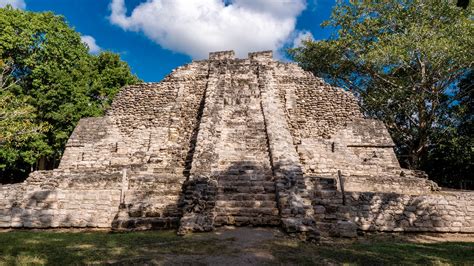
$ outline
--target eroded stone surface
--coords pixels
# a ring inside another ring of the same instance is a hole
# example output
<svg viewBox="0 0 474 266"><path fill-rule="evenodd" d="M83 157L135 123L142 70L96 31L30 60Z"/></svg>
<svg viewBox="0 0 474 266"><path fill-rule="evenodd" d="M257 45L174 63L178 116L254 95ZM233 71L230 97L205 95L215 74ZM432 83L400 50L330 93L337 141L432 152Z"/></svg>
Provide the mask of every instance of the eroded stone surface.
<svg viewBox="0 0 474 266"><path fill-rule="evenodd" d="M248 59L236 59L232 51L210 53L209 60L196 61L176 69L160 83L142 84L123 88L104 118L82 118L70 138L58 170L33 172L23 184L0 186L0 227L26 228L71 227L110 227L120 230L179 228L179 234L194 231L209 231L222 225L279 226L306 239L317 239L320 234L354 238L357 230L388 231L474 232L474 194L466 192L437 192L437 186L420 173L401 169L393 151L394 144L382 122L363 118L353 94L331 86L292 63L283 63L273 60L271 51L250 53Z"/></svg>

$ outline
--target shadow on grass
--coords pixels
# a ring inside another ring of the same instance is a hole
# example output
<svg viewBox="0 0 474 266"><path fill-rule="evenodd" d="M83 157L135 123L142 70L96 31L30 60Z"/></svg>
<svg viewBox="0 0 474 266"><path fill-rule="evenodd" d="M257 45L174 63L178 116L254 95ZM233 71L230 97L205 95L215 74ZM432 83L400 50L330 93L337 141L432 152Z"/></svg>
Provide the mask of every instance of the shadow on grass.
<svg viewBox="0 0 474 266"><path fill-rule="evenodd" d="M271 243L269 247L279 262L302 265L307 265L331 263L356 264L370 265L375 264L399 264L403 265L418 264L459 264L472 265L474 262L474 243L456 242L432 243L381 242L332 245L325 245L317 246L307 243L288 241L280 241Z"/></svg>
<svg viewBox="0 0 474 266"><path fill-rule="evenodd" d="M0 233L0 265L37 264L60 265L94 264L115 263L121 264L138 263L149 261L153 264L167 263L168 258L164 255L175 255L179 254L188 255L212 255L217 252L222 253L226 251L228 242L211 238L201 239L197 236L177 237L174 231L120 233L92 232L67 233L57 232L14 231L6 233Z"/></svg>

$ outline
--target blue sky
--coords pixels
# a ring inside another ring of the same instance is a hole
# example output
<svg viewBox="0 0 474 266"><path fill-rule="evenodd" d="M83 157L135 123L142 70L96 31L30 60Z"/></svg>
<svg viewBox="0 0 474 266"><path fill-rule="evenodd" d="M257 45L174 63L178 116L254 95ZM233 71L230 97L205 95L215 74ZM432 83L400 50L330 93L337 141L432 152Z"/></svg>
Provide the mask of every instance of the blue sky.
<svg viewBox="0 0 474 266"><path fill-rule="evenodd" d="M333 0L199 0L201 7L192 0L175 0L171 2L164 0L0 0L0 5L4 2L9 2L30 11L50 11L64 16L69 24L84 36L89 36L89 41L93 38L97 47L90 48L113 51L120 54L122 59L130 65L133 72L146 82L159 81L173 69L194 59L202 59L210 51L206 49L218 49L231 46L241 58L244 53L256 50L272 49L279 50L277 57L284 59L284 48L293 46L298 40L311 34L314 39L324 39L331 35L331 29L323 29L319 26L322 21L329 18L332 6L336 3ZM176 2L183 2L185 6L177 6ZM208 6L201 6L205 2L209 2Z"/></svg>

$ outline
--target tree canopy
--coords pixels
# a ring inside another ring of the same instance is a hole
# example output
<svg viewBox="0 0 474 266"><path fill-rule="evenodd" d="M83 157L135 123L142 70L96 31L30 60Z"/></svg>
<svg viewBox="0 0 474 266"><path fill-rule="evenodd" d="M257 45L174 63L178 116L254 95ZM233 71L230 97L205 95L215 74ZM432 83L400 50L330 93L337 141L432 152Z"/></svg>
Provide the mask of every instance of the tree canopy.
<svg viewBox="0 0 474 266"><path fill-rule="evenodd" d="M471 5L464 9L456 6L454 1L401 0L376 2L372 1L358 1L342 2L336 5L329 20L323 23L323 27L333 27L337 33L327 40L306 40L301 47L290 50L290 55L306 69L334 84L354 92L359 97L361 106L366 115L383 120L386 124L397 145L396 151L403 166L426 170L431 176L445 184L455 178L463 179L472 178L472 110L465 106L472 103L472 68L474 60L472 49L474 45L473 9ZM438 171L443 166L443 172Z"/></svg>
<svg viewBox="0 0 474 266"><path fill-rule="evenodd" d="M52 168L57 164L69 136L80 118L85 117L102 115L114 96L122 86L139 82L138 78L130 72L129 66L116 54L109 52L103 52L98 55L89 54L87 46L81 41L80 34L68 26L64 18L49 12L37 13L7 8L0 8L0 170L1 182L8 182L23 178L32 168Z"/></svg>

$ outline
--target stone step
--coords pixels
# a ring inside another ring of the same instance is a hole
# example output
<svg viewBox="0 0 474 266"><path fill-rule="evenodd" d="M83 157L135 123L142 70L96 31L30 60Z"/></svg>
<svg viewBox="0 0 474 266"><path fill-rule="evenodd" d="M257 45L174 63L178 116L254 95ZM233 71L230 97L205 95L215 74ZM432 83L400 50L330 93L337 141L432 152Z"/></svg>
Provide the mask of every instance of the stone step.
<svg viewBox="0 0 474 266"><path fill-rule="evenodd" d="M247 169L236 170L234 169L227 169L229 168L225 166L221 166L218 168L222 169L224 173L217 178L220 179L227 179L233 177L244 177L265 176L270 176L271 178L271 172L268 168L268 170L262 169L251 169L253 168ZM233 166L231 165L230 165L228 166Z"/></svg>
<svg viewBox="0 0 474 266"><path fill-rule="evenodd" d="M146 184L142 184L136 183L134 184L130 184L129 187L130 187L129 191L142 191L151 190L151 194L154 196L161 196L180 195L182 192L182 185L178 186L167 186L161 185L153 186Z"/></svg>
<svg viewBox="0 0 474 266"><path fill-rule="evenodd" d="M248 129L244 129L240 130L234 130L230 132L228 130L225 134L226 138L231 138L241 142L244 140L247 140L256 143L260 144L259 146L263 148L266 145L264 145L267 138L263 136L259 136L260 132L249 132Z"/></svg>
<svg viewBox="0 0 474 266"><path fill-rule="evenodd" d="M277 205L276 201L268 200L264 201L260 200L217 200L216 203L216 207L222 207L229 208L227 207L246 208L275 208L278 206Z"/></svg>
<svg viewBox="0 0 474 266"><path fill-rule="evenodd" d="M243 144L248 144L252 143L258 145L254 148L266 149L265 142L266 144L266 138L260 138L253 136L248 136L243 134L243 132L237 132L235 133L228 133L226 134L227 138L231 139L235 139L236 143ZM247 145L245 145L249 147L251 146ZM253 134L257 134L256 132Z"/></svg>
<svg viewBox="0 0 474 266"><path fill-rule="evenodd" d="M277 208L267 207L252 208L240 207L216 207L215 206L214 211L217 215L231 215L235 216L236 215L254 217L252 216L269 215L273 215L278 216L279 212Z"/></svg>
<svg viewBox="0 0 474 266"><path fill-rule="evenodd" d="M251 170L255 172L260 172L271 173L271 167L269 161L258 161L248 157L242 157L242 153L248 154L248 151L243 151L241 152L235 152L235 156L227 155L225 159L219 162L218 169L223 172L229 171L229 175L243 174L250 173L247 171ZM239 169L239 164L238 162L244 160L251 161L255 162L253 166L246 169ZM261 156L266 156L265 154Z"/></svg>
<svg viewBox="0 0 474 266"><path fill-rule="evenodd" d="M263 130L254 130L250 129L246 126L243 126L239 127L234 127L221 132L228 137L234 137L237 139L245 138L251 140L264 140L267 138L266 137Z"/></svg>
<svg viewBox="0 0 474 266"><path fill-rule="evenodd" d="M232 163L226 163L219 165L219 170L222 170L223 174L221 175L222 177L231 176L251 176L260 175L271 176L272 174L271 170L269 165L255 167L244 169L234 169L237 167L236 164Z"/></svg>
<svg viewBox="0 0 474 266"><path fill-rule="evenodd" d="M271 215L255 216L250 217L248 216L243 216L223 215L219 215L214 218L214 223L216 226L229 225L246 226L244 225L261 226L276 226L280 224L280 217Z"/></svg>
<svg viewBox="0 0 474 266"><path fill-rule="evenodd" d="M128 180L129 184L134 183L146 184L153 185L160 185L177 186L181 185L181 184L183 181L183 177L178 178L158 179L148 179L136 178L130 179Z"/></svg>
<svg viewBox="0 0 474 266"><path fill-rule="evenodd" d="M277 196L273 193L267 193L263 194L255 193L233 193L231 194L218 194L217 199L218 200L234 200L239 201L256 200L267 201L267 200L271 201L275 201Z"/></svg>
<svg viewBox="0 0 474 266"><path fill-rule="evenodd" d="M218 185L218 187L252 187L256 186L269 187L275 187L275 182L271 181L265 181L255 180L257 181L247 180L243 181L237 180L219 180Z"/></svg>
<svg viewBox="0 0 474 266"><path fill-rule="evenodd" d="M218 189L218 193L226 193L224 194L233 193L275 193L275 186L263 186L259 185L249 186L225 186L219 185Z"/></svg>
<svg viewBox="0 0 474 266"><path fill-rule="evenodd" d="M246 174L242 175L231 175L219 176L218 181L219 182L241 182L252 181L254 182L259 181L261 182L272 181L272 176L270 175L250 174Z"/></svg>
<svg viewBox="0 0 474 266"><path fill-rule="evenodd" d="M261 158L263 157L258 157L254 154L250 154L247 153L243 154L239 154L239 156L233 159L226 156L226 157L225 161L221 159L220 163L223 163L235 166L245 165L243 166L249 167L246 169L258 169L263 166L267 167L265 168L270 168L270 163L268 159L262 160ZM265 155L268 156L267 152ZM264 154L264 152L261 153Z"/></svg>
<svg viewBox="0 0 474 266"><path fill-rule="evenodd" d="M251 123L244 121L243 121L231 124L227 124L227 127L221 131L228 134L232 134L236 132L240 132L243 134L257 138L264 138L266 137L264 128L263 123L263 122L255 124L256 123ZM257 133L253 135L251 133Z"/></svg>

